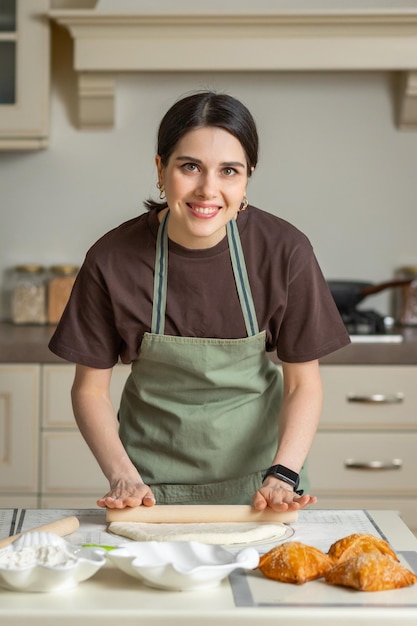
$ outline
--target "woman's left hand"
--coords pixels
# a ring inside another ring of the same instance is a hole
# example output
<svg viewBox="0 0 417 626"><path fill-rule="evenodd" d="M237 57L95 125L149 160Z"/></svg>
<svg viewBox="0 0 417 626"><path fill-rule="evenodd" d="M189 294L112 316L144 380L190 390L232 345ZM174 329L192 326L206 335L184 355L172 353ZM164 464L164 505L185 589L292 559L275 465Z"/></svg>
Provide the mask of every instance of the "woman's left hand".
<svg viewBox="0 0 417 626"><path fill-rule="evenodd" d="M253 505L256 510L263 510L269 507L273 510L278 511L297 510L302 509L316 502L317 498L308 494L299 495L279 481L275 479L267 479L253 497Z"/></svg>

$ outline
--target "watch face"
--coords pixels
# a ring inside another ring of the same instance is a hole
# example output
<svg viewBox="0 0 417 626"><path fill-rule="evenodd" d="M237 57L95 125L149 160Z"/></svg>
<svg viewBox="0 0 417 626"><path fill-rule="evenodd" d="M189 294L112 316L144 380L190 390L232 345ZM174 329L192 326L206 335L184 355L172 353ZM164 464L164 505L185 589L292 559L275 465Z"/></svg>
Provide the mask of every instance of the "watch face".
<svg viewBox="0 0 417 626"><path fill-rule="evenodd" d="M275 472L274 475L281 480L294 487L296 486L296 482L295 482L291 479L289 477L285 476L278 472Z"/></svg>
<svg viewBox="0 0 417 626"><path fill-rule="evenodd" d="M296 491L300 482L300 478L296 471L294 472L283 465L273 465L267 469L262 480L264 481L267 476L274 476L280 480L281 480L289 485Z"/></svg>
<svg viewBox="0 0 417 626"><path fill-rule="evenodd" d="M277 478L283 481L292 486L294 490L298 488L299 482L299 475L291 470L283 466L279 465L276 465L269 468L266 472L263 479L264 480L267 476L272 475Z"/></svg>

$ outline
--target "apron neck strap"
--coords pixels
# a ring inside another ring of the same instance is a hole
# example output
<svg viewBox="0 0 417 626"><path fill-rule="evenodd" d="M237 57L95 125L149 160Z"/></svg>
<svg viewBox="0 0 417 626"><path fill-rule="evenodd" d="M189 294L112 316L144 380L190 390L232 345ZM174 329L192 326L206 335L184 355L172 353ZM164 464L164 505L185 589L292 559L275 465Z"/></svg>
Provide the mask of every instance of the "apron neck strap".
<svg viewBox="0 0 417 626"><path fill-rule="evenodd" d="M259 333L259 329L251 290L249 281L242 247L237 224L234 218L227 223L226 227L232 264L234 276L242 311L248 336L253 336Z"/></svg>
<svg viewBox="0 0 417 626"><path fill-rule="evenodd" d="M259 331L253 299L247 273L244 257L237 225L234 219L227 223L226 228L234 276L248 337L259 333ZM159 226L156 245L156 250L154 284L153 303L151 330L153 334L164 334L168 271L168 226L169 210L165 216Z"/></svg>
<svg viewBox="0 0 417 626"><path fill-rule="evenodd" d="M159 226L157 236L154 281L153 306L152 313L151 332L154 334L163 334L164 330L165 322L166 298L167 290L168 262L168 233L167 235L168 225L169 211L168 211Z"/></svg>

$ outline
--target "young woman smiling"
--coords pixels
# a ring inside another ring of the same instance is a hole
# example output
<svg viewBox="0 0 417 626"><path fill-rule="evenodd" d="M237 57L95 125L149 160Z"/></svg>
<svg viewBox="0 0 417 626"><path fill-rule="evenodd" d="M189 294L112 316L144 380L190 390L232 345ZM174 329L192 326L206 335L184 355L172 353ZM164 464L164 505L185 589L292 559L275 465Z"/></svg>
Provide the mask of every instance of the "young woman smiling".
<svg viewBox="0 0 417 626"><path fill-rule="evenodd" d="M97 500L100 507L120 508L144 505L182 503L251 504L259 510L269 507L275 510L300 509L317 500L303 491L309 487L304 465L318 425L322 399L318 359L350 341L307 238L290 223L247 203L247 186L258 160L258 137L254 119L243 103L228 95L200 91L175 103L164 116L159 127L156 163L160 201L147 200L147 211L110 231L91 247L77 278L71 298L49 345L52 351L77 365L72 397L76 422L109 482L109 491ZM119 360L132 365L116 416L108 392L113 368ZM282 364L282 375L267 355L275 350Z"/></svg>

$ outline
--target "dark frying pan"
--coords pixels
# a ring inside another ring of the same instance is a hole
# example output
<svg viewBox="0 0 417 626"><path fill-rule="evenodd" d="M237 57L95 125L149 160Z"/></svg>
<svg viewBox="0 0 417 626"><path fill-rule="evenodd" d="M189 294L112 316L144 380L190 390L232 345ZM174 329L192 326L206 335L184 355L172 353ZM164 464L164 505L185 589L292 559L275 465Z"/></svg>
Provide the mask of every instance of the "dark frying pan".
<svg viewBox="0 0 417 626"><path fill-rule="evenodd" d="M386 289L402 286L410 284L412 279L408 279L402 280L398 279L376 284L377 285L367 282L361 282L338 280L331 280L327 282L338 309L342 313L349 313L354 310L359 303L366 297L380 292Z"/></svg>

